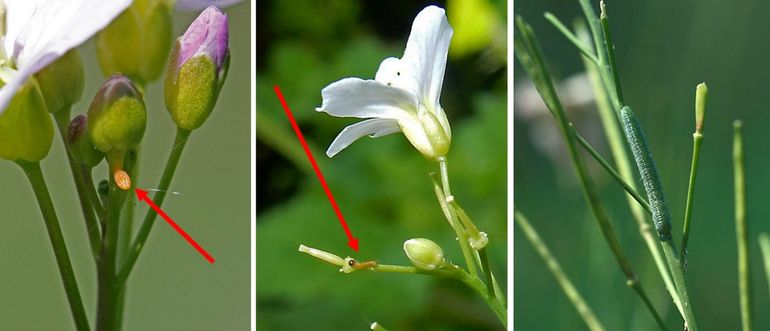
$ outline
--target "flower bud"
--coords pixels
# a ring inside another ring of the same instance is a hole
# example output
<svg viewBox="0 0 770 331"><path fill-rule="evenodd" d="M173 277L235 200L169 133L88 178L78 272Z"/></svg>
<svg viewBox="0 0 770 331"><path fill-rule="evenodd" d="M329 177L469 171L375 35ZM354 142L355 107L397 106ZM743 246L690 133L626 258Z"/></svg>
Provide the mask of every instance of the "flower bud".
<svg viewBox="0 0 770 331"><path fill-rule="evenodd" d="M96 166L104 157L103 153L95 148L87 134L87 117L81 114L72 119L69 125L67 137L67 142L70 147L73 159L78 162L80 162L92 168Z"/></svg>
<svg viewBox="0 0 770 331"><path fill-rule="evenodd" d="M74 49L69 51L55 61L44 68L34 75L38 82L49 112L53 114L62 110L67 110L82 97L84 86L84 71L82 61L77 51Z"/></svg>
<svg viewBox="0 0 770 331"><path fill-rule="evenodd" d="M115 150L125 151L135 146L141 141L146 125L146 109L141 94L134 85L127 77L120 75L111 75L103 84L95 96L88 111L88 119L87 123L89 136L94 146L105 154Z"/></svg>
<svg viewBox="0 0 770 331"><path fill-rule="evenodd" d="M412 264L418 268L426 270L434 270L443 266L446 262L444 257L442 248L432 241L424 238L415 238L406 241L403 246L405 253L412 263Z"/></svg>
<svg viewBox="0 0 770 331"><path fill-rule="evenodd" d="M128 8L96 36L96 47L98 60L104 74L109 75L116 73L122 73L141 86L158 79L162 71L171 46L172 34L172 20L168 1L162 0L134 0L130 7Z"/></svg>
<svg viewBox="0 0 770 331"><path fill-rule="evenodd" d="M30 78L18 90L3 113L0 114L0 158L12 161L25 161L34 162L39 161L46 157L51 147L53 136L53 126L37 82L34 78Z"/></svg>
<svg viewBox="0 0 770 331"><path fill-rule="evenodd" d="M187 130L192 130L201 126L209 116L216 102L220 90L226 77L229 65L228 29L226 16L216 6L210 6L202 12L190 26L183 36L177 39L169 62L164 91L165 100L167 108L178 127Z"/></svg>

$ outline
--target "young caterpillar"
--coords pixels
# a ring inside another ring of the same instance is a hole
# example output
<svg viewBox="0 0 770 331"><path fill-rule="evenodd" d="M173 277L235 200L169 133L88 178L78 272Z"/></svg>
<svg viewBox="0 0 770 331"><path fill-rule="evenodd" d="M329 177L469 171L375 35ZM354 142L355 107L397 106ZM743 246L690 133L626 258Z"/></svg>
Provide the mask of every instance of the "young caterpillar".
<svg viewBox="0 0 770 331"><path fill-rule="evenodd" d="M375 260L366 261L362 262L358 262L352 259L350 259L347 264L357 270L366 270L371 269L377 266L377 264Z"/></svg>
<svg viewBox="0 0 770 331"><path fill-rule="evenodd" d="M624 106L621 110L621 118L622 126L641 176L641 179L648 197L649 204L652 211L652 218L661 241L667 241L671 239L671 216L666 204L661 182L645 137L638 122L635 117L633 112L630 107Z"/></svg>

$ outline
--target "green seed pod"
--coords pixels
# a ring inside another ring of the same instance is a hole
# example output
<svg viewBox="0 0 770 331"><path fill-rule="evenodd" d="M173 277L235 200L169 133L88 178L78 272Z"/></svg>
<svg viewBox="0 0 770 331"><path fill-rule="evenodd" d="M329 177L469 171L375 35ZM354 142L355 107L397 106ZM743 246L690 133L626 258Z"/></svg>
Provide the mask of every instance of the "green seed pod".
<svg viewBox="0 0 770 331"><path fill-rule="evenodd" d="M66 53L61 57L34 75L38 82L49 112L53 114L62 110L67 110L82 97L84 86L84 71L82 61L77 51L74 49Z"/></svg>
<svg viewBox="0 0 770 331"><path fill-rule="evenodd" d="M92 168L99 164L104 157L104 153L96 149L87 135L87 117L81 114L72 119L69 125L67 137L67 143L69 144L73 159Z"/></svg>
<svg viewBox="0 0 770 331"><path fill-rule="evenodd" d="M37 162L46 157L51 147L53 136L53 125L37 82L34 78L30 78L25 84L20 87L4 111L0 115L0 158L12 161L22 161Z"/></svg>
<svg viewBox="0 0 770 331"><path fill-rule="evenodd" d="M96 47L98 60L104 74L122 73L141 86L158 79L163 69L171 47L172 33L172 19L170 14L171 10L168 1L160 0L134 0L130 7L126 10L104 29L96 35Z"/></svg>
<svg viewBox="0 0 770 331"><path fill-rule="evenodd" d="M415 238L406 241L403 246L405 253L412 263L412 264L418 268L426 270L434 270L443 266L446 262L444 257L442 248L432 241L424 238Z"/></svg>
<svg viewBox="0 0 770 331"><path fill-rule="evenodd" d="M104 82L95 96L88 111L88 134L94 146L102 152L108 154L115 150L123 152L138 145L144 133L146 125L146 111L142 96L138 90L127 77L120 75L112 75Z"/></svg>
<svg viewBox="0 0 770 331"><path fill-rule="evenodd" d="M177 126L186 130L194 130L201 126L207 119L213 109L225 80L229 66L228 29L226 16L216 7L210 6L200 14L190 26L183 36L177 39L169 62L164 91L164 95L167 108Z"/></svg>

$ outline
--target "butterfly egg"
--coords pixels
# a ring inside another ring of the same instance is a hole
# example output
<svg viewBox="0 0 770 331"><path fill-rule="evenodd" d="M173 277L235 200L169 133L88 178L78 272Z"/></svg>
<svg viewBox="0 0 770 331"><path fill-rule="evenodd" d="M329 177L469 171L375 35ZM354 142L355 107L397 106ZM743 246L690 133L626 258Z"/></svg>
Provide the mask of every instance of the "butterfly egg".
<svg viewBox="0 0 770 331"><path fill-rule="evenodd" d="M125 190L129 190L131 186L131 180L129 176L125 171L121 169L116 171L113 176L116 184L120 189Z"/></svg>

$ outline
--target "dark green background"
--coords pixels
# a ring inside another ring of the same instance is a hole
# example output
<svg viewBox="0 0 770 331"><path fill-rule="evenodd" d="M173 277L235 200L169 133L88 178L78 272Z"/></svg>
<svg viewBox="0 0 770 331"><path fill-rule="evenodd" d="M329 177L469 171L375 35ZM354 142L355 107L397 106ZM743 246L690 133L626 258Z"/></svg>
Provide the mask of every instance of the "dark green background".
<svg viewBox="0 0 770 331"><path fill-rule="evenodd" d="M314 110L321 102L321 88L344 77L372 78L383 58L402 56L413 18L426 5L418 1L262 1L258 4L257 58L257 330L365 330L375 320L392 330L496 330L500 325L486 304L460 283L414 275L367 273L341 274L337 268L296 251L301 244L361 259L376 259L382 263L410 265L401 247L408 238L427 237L441 244L448 259L460 264L463 260L451 230L442 215L427 174L438 167L420 155L400 133L376 139L362 138L330 160L323 153L340 130L359 119L339 119ZM491 263L498 278L505 281L507 268L506 117L505 41L502 37L502 60L481 50L462 57L449 56L441 102L452 126L453 138L448 160L453 192L480 228L490 234ZM347 247L345 235L305 157L274 92L273 85L279 85L300 126L354 235L361 240L359 254ZM493 19L505 33L505 2L495 1Z"/></svg>
<svg viewBox="0 0 770 331"><path fill-rule="evenodd" d="M697 1L653 1L608 2L611 25L626 103L633 107L646 132L672 211L677 242L681 231L692 145L694 94L696 84L705 81L709 87L709 101L691 232L687 275L696 315L703 330L736 330L740 328L737 275L737 255L733 213L734 202L731 153L733 119L744 119L744 147L746 155L747 197L753 284L755 329L770 329L768 287L760 257L757 234L770 231L768 195L770 182L767 132L769 91L770 55L767 23L770 19L770 3L758 0L731 2L713 0ZM606 327L611 330L655 330L654 322L634 292L625 286L623 277L587 208L567 157L555 163L533 144L534 122L515 117L514 189L516 206L528 216ZM526 330L570 330L583 328L582 322L526 239L517 233L515 237L515 327ZM647 250L638 233L620 188L598 168L594 177L621 242L659 311L664 315L671 330L681 329L680 318L672 306ZM533 25L557 81L583 70L578 53L542 16L544 11L551 11L568 24L582 15L578 1L516 1L515 10ZM606 157L610 155L594 109L572 115L579 128ZM527 79L517 62L514 79L520 84Z"/></svg>
<svg viewBox="0 0 770 331"><path fill-rule="evenodd" d="M193 133L184 152L170 189L183 195L168 195L162 208L217 260L212 266L204 259L165 222L159 218L129 281L124 326L125 330L228 330L248 328L250 315L249 293L250 191L250 74L250 4L245 1L225 9L230 25L230 46L232 59L229 75L212 115L204 125ZM74 327L43 221L26 178L18 166L3 160L0 164L0 223L3 227L0 231L0 330L68 330ZM56 133L51 151L42 164L76 272L88 316L93 322L96 303L96 278L74 186L61 141ZM174 137L175 127L162 101L162 79L148 86L146 93L148 123L142 146L141 176L136 183L141 188L155 188ZM73 107L73 115L85 111L103 78L96 61L93 42L89 41L80 48L87 76L83 99ZM198 13L174 13L174 36L181 35ZM148 207L139 203L136 207L138 224ZM106 176L106 167L102 164L96 173L101 177Z"/></svg>

